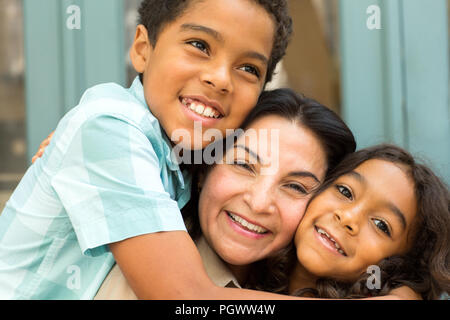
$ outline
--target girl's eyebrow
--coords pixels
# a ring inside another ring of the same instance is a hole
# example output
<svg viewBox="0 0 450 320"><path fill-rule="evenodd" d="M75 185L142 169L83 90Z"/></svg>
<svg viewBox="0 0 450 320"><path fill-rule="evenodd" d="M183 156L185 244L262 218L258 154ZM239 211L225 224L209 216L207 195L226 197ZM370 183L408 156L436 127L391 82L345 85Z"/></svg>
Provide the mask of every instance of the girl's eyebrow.
<svg viewBox="0 0 450 320"><path fill-rule="evenodd" d="M395 205L392 203L388 202L387 205L388 209L397 217L401 224L404 230L405 228L406 230L407 225L406 221L405 216L401 210Z"/></svg>

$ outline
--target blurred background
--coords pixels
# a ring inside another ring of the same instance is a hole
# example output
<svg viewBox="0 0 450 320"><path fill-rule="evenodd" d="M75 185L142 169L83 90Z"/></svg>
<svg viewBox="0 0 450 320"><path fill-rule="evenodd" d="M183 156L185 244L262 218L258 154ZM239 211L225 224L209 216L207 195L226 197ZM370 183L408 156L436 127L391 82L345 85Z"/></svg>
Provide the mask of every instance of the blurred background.
<svg viewBox="0 0 450 320"><path fill-rule="evenodd" d="M290 0L290 8L294 21L295 34L286 57L279 66L277 75L268 88L288 86L323 103L340 114L355 133L360 148L376 143L391 142L405 147L428 163L449 183L450 177L449 39L449 0ZM41 141L51 132L64 114L77 103L85 89L98 83L114 81L126 86L136 77L127 56L136 26L136 11L141 0L0 0L0 211L26 170Z"/></svg>

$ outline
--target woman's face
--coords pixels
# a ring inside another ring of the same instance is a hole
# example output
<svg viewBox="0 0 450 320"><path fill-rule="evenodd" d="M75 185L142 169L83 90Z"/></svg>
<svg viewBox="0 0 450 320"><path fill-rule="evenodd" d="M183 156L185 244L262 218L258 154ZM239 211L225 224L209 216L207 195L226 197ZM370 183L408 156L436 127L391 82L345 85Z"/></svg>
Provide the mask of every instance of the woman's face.
<svg viewBox="0 0 450 320"><path fill-rule="evenodd" d="M243 266L264 258L287 246L292 239L305 210L307 202L323 180L327 168L325 151L318 140L312 132L297 124L277 116L268 116L255 121L246 131L246 135L239 138L232 149L228 150L223 163L212 168L205 179L199 201L199 218L203 234L210 245L223 260L232 265Z"/></svg>
<svg viewBox="0 0 450 320"><path fill-rule="evenodd" d="M323 192L311 201L304 218L296 233L295 242L299 262L308 272L319 277L331 277L342 280L354 280L367 271L368 267L376 264L387 257L404 253L408 250L413 227L413 223L416 213L416 201L413 183L401 166L382 160L368 160L351 172L339 178Z"/></svg>

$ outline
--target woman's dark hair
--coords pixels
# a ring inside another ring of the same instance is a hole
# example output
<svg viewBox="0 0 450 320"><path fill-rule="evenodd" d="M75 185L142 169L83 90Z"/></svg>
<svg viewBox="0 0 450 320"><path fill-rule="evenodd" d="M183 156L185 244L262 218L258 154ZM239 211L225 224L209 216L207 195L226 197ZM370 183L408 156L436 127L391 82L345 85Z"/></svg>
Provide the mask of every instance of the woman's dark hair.
<svg viewBox="0 0 450 320"><path fill-rule="evenodd" d="M139 23L145 26L148 32L149 40L154 47L156 43L159 35L163 28L169 23L173 21L184 13L192 1L199 1L197 0L143 0L138 11L139 13ZM276 28L274 38L274 42L272 52L269 61L266 79L266 83L271 81L273 74L278 63L284 57L292 32L292 20L289 14L286 0L254 0L266 10L274 19Z"/></svg>
<svg viewBox="0 0 450 320"><path fill-rule="evenodd" d="M356 143L352 132L337 114L314 100L303 96L290 89L285 88L270 91L266 91L262 93L256 106L250 113L240 127L245 130L256 121L266 116L278 116L290 121L292 121L311 131L320 142L324 149L327 157L326 162L328 166L328 171L333 170L338 163L347 155L355 151L356 147ZM193 185L191 199L188 205L182 210L185 220L186 225L191 235L195 239L201 235L200 225L198 219L198 205L199 191L197 187L198 180L198 174L193 173ZM200 171L206 172L206 168L200 168Z"/></svg>
<svg viewBox="0 0 450 320"><path fill-rule="evenodd" d="M397 164L404 169L414 184L417 209L413 241L410 251L406 254L386 258L378 264L381 271L381 288L377 290L370 290L366 284L369 274L363 274L356 282L350 283L340 282L334 279L320 278L316 283L316 288L298 290L294 295L313 295L320 298L355 298L386 295L393 289L406 285L421 295L425 299L437 299L445 292L450 292L449 246L450 242L450 194L448 188L430 169L416 161L407 151L392 145L381 145L364 149L350 155L337 166L315 196L332 185L337 178L350 172L366 161L373 159L382 160ZM297 261L295 250L292 245L276 256L254 266L250 287L256 289L288 294L289 277Z"/></svg>

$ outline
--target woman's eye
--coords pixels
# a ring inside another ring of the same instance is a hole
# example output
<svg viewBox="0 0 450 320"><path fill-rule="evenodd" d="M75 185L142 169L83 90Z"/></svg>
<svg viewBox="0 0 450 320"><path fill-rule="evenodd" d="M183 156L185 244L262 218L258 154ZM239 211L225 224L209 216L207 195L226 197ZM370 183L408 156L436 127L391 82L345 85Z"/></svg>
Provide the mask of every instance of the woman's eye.
<svg viewBox="0 0 450 320"><path fill-rule="evenodd" d="M373 220L377 228L381 230L381 231L385 233L390 237L391 235L388 225L383 220L375 219Z"/></svg>
<svg viewBox="0 0 450 320"><path fill-rule="evenodd" d="M253 172L252 168L251 167L247 162L243 161L236 160L233 164L248 171L252 171Z"/></svg>
<svg viewBox="0 0 450 320"><path fill-rule="evenodd" d="M208 49L209 49L207 44L202 41L196 40L193 40L188 42L188 44L189 44L203 52L208 53Z"/></svg>
<svg viewBox="0 0 450 320"><path fill-rule="evenodd" d="M353 196L351 192L347 187L340 185L338 185L337 188L340 193L345 197L351 200L353 199Z"/></svg>
<svg viewBox="0 0 450 320"><path fill-rule="evenodd" d="M291 189L292 189L297 192L303 194L308 194L307 190L302 186L298 184L290 184L286 186Z"/></svg>
<svg viewBox="0 0 450 320"><path fill-rule="evenodd" d="M246 65L240 68L240 69L246 72L254 75L258 78L260 78L260 74L259 70L255 67L250 65Z"/></svg>

